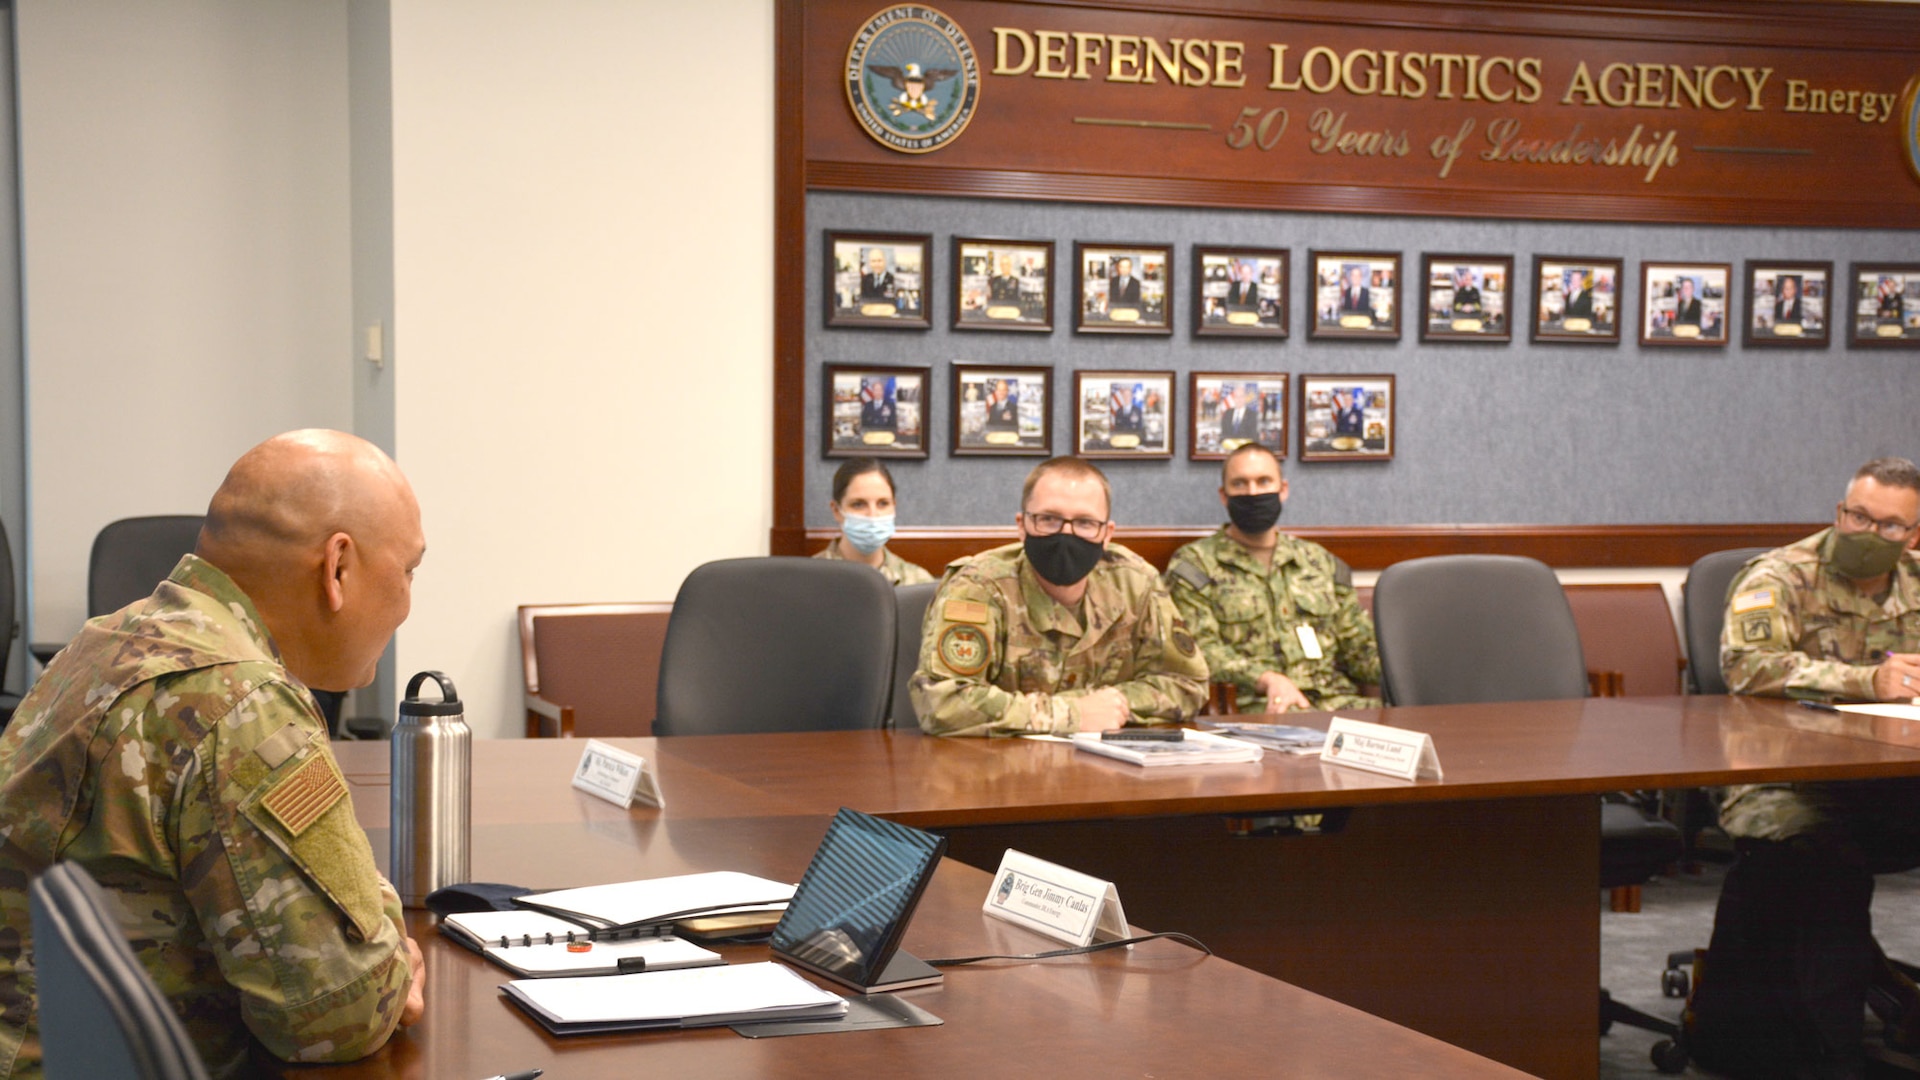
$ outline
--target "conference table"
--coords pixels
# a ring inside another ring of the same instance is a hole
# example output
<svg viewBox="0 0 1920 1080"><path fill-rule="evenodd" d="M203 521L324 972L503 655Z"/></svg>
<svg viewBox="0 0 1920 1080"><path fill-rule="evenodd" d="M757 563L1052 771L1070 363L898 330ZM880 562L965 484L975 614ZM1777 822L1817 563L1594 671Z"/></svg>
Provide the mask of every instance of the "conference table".
<svg viewBox="0 0 1920 1080"><path fill-rule="evenodd" d="M549 1039L497 994L501 972L430 933L427 917L413 916L429 957L429 1019L344 1076L482 1076L537 1066L585 1077L644 1062L723 1075L809 1075L828 1062L916 1076L1053 1065L1072 1074L1230 1074L1282 1070L1291 1075L1500 1075L1489 1058L1542 1077L1592 1077L1597 1070L1599 798L1605 791L1766 781L1864 779L1920 774L1920 725L1813 711L1759 699L1685 696L1346 711L1340 714L1431 734L1445 778L1405 781L1271 752L1258 764L1143 769L1045 741L932 739L907 730L612 740L656 769L666 808L612 806L568 786L583 744L565 740L484 740L474 743L474 877L547 888L728 867L796 881L833 811L845 805L947 835L950 852L905 940L921 958L1045 949L1046 939L980 915L993 869L1008 846L1115 882L1129 921L1152 930L1187 932L1211 946L1214 959L1162 940L1091 958L957 969L918 1002L948 1020L942 1028L752 1041L717 1031L566 1041ZM359 814L383 860L388 793L386 743L336 745Z"/></svg>

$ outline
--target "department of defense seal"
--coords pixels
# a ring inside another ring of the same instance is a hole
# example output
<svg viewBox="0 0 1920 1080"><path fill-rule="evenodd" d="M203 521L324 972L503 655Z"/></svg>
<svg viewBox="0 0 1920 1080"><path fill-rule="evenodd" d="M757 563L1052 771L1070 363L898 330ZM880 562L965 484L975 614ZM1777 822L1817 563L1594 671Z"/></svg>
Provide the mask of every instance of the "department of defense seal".
<svg viewBox="0 0 1920 1080"><path fill-rule="evenodd" d="M1906 162L1916 182L1920 182L1920 75L1916 75L1909 80L1904 90L1899 116L1901 122Z"/></svg>
<svg viewBox="0 0 1920 1080"><path fill-rule="evenodd" d="M969 38L958 24L939 10L919 5L898 5L878 12L858 30L849 48L844 76L847 99L858 124L877 142L904 153L925 153L937 150L959 136L971 120L977 106L980 83L979 65Z"/></svg>

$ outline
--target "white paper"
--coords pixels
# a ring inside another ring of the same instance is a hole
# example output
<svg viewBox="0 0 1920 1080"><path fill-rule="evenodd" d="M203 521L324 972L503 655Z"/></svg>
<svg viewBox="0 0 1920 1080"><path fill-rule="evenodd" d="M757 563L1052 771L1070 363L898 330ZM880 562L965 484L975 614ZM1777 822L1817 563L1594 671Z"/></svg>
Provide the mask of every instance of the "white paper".
<svg viewBox="0 0 1920 1080"><path fill-rule="evenodd" d="M1177 765L1206 765L1260 762L1263 755L1261 748L1242 741L1188 729L1181 741L1104 741L1098 733L1080 732L1071 737L1077 749L1149 767Z"/></svg>
<svg viewBox="0 0 1920 1080"><path fill-rule="evenodd" d="M1869 704L1849 704L1835 706L1836 710L1843 712L1877 716L1910 721L1920 721L1920 705L1891 703L1873 703Z"/></svg>
<svg viewBox="0 0 1920 1080"><path fill-rule="evenodd" d="M581 915L595 921L617 926L667 920L692 914L708 915L734 910L748 910L783 905L792 898L796 886L737 872L720 871L561 890L519 897L520 904Z"/></svg>
<svg viewBox="0 0 1920 1080"><path fill-rule="evenodd" d="M845 1012L845 999L820 989L780 964L759 963L599 977L519 980L508 983L504 989L541 1014L560 1024L613 1023L636 1021L732 1022L732 1018L772 1019L771 1015L797 1010L822 1010L821 1016Z"/></svg>

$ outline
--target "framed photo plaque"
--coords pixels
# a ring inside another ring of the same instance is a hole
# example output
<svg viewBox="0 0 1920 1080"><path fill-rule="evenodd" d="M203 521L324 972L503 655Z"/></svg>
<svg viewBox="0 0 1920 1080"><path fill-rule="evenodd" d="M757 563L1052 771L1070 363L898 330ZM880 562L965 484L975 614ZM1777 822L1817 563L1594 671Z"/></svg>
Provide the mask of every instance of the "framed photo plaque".
<svg viewBox="0 0 1920 1080"><path fill-rule="evenodd" d="M869 456L895 458L928 458L925 429L930 367L873 367L831 364L823 366L825 415L822 422L825 457Z"/></svg>
<svg viewBox="0 0 1920 1080"><path fill-rule="evenodd" d="M1422 256L1421 293L1421 341L1471 341L1503 343L1511 340L1512 284L1513 257L1509 256L1427 254Z"/></svg>
<svg viewBox="0 0 1920 1080"><path fill-rule="evenodd" d="M1170 371L1076 371L1073 407L1076 433L1075 453L1088 458L1171 458L1174 409L1174 373Z"/></svg>
<svg viewBox="0 0 1920 1080"><path fill-rule="evenodd" d="M1397 340L1400 335L1400 253L1310 252L1313 269L1314 312L1309 338L1339 338Z"/></svg>
<svg viewBox="0 0 1920 1080"><path fill-rule="evenodd" d="M1288 376L1282 373L1193 372L1190 376L1190 460L1220 460L1246 442L1258 442L1283 459L1287 456Z"/></svg>
<svg viewBox="0 0 1920 1080"><path fill-rule="evenodd" d="M1395 424L1396 392L1394 375L1301 375L1300 380L1301 407L1299 417L1300 444L1299 461L1391 461L1395 452Z"/></svg>
<svg viewBox="0 0 1920 1080"><path fill-rule="evenodd" d="M953 392L952 455L957 456L1051 456L1051 367L955 363L953 367Z"/></svg>
<svg viewBox="0 0 1920 1080"><path fill-rule="evenodd" d="M825 235L826 270L824 280L827 326L902 329L930 329L928 302L932 294L931 237L927 234L858 233L828 231Z"/></svg>
<svg viewBox="0 0 1920 1080"><path fill-rule="evenodd" d="M953 323L955 330L999 330L1049 332L1053 325L1054 242L954 238L955 253Z"/></svg>
<svg viewBox="0 0 1920 1080"><path fill-rule="evenodd" d="M1833 278L1832 262L1782 262L1750 260L1746 264L1746 317L1743 324L1743 345L1750 346L1825 348L1830 342Z"/></svg>
<svg viewBox="0 0 1920 1080"><path fill-rule="evenodd" d="M1534 311L1531 339L1536 342L1577 342L1611 344L1619 342L1620 286L1623 264L1620 258L1535 256Z"/></svg>
<svg viewBox="0 0 1920 1080"><path fill-rule="evenodd" d="M1289 251L1272 249L1207 247L1194 245L1193 327L1195 336L1217 336L1286 338L1288 330Z"/></svg>
<svg viewBox="0 0 1920 1080"><path fill-rule="evenodd" d="M1171 334L1170 300L1173 294L1172 247L1168 245L1075 243L1075 331L1080 333Z"/></svg>
<svg viewBox="0 0 1920 1080"><path fill-rule="evenodd" d="M1724 346L1729 340L1728 302L1731 267L1725 263L1675 263L1642 261L1640 345L1647 346Z"/></svg>
<svg viewBox="0 0 1920 1080"><path fill-rule="evenodd" d="M1853 263L1850 268L1851 290L1848 343L1850 347L1920 348L1920 263Z"/></svg>

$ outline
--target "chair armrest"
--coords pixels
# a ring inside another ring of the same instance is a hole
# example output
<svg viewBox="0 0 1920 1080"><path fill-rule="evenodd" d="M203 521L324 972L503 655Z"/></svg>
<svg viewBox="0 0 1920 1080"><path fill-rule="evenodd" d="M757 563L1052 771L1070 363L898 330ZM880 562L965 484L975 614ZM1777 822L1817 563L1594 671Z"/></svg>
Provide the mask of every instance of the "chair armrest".
<svg viewBox="0 0 1920 1080"><path fill-rule="evenodd" d="M572 707L552 702L536 694L528 693L523 695L526 712L526 738L574 738L574 711Z"/></svg>
<svg viewBox="0 0 1920 1080"><path fill-rule="evenodd" d="M67 642L35 642L28 645L29 654L44 667L49 664L56 654L66 646Z"/></svg>

